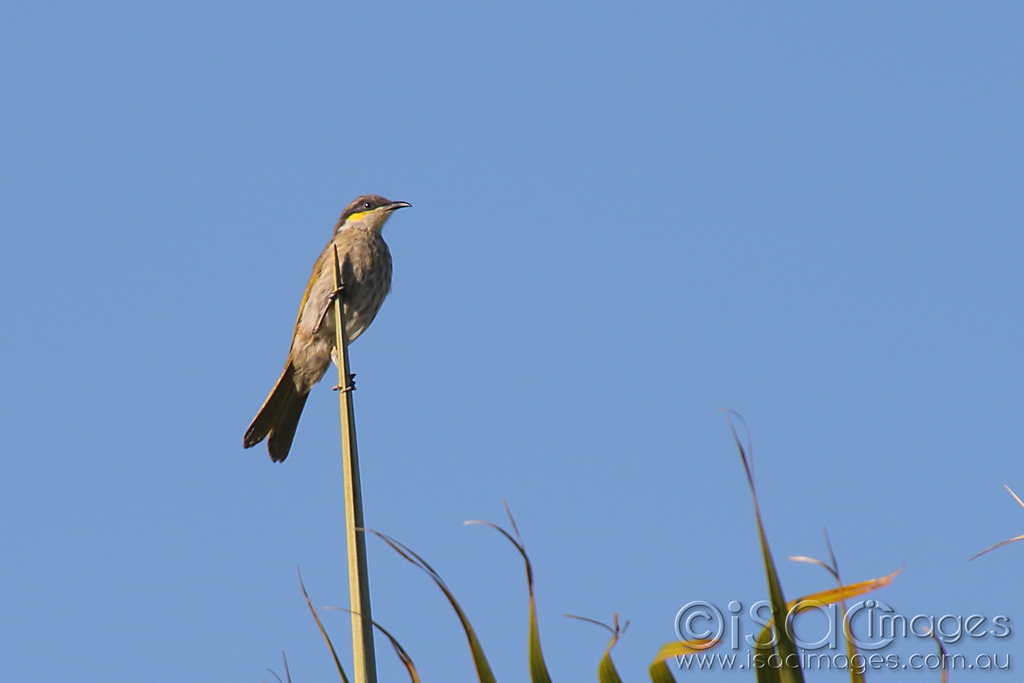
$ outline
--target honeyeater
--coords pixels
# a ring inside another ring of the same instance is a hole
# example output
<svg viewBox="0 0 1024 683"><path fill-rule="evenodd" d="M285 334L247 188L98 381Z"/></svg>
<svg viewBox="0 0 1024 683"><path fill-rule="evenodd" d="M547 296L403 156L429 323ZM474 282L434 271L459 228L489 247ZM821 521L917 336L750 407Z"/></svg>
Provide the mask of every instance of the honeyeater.
<svg viewBox="0 0 1024 683"><path fill-rule="evenodd" d="M359 337L374 319L391 287L392 259L381 231L394 210L411 206L406 202L389 200L377 195L365 195L357 198L345 208L335 226L332 237L315 263L300 305L284 370L277 382L244 435L243 446L248 449L266 439L271 460L282 462L288 455L299 420L310 390L325 374L335 349L335 321L331 305L337 295L343 301L346 332L350 342ZM341 289L335 287L335 246L341 267Z"/></svg>

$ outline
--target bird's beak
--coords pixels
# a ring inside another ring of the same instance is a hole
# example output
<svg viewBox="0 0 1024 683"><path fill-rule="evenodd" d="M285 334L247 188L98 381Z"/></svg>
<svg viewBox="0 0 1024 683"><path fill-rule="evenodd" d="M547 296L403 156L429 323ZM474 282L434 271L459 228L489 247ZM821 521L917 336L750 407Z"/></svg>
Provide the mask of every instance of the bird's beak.
<svg viewBox="0 0 1024 683"><path fill-rule="evenodd" d="M387 205L386 208L389 213L393 211L398 209L411 207L410 203L402 201L396 201L398 202L393 202Z"/></svg>

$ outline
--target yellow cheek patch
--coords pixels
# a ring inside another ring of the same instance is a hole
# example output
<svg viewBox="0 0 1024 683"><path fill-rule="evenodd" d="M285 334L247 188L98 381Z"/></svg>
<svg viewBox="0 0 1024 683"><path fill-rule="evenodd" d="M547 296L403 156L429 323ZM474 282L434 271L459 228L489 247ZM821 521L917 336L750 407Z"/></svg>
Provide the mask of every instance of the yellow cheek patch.
<svg viewBox="0 0 1024 683"><path fill-rule="evenodd" d="M364 211L351 214L346 220L346 222L355 222L363 220L367 216L373 211L371 210L369 211Z"/></svg>

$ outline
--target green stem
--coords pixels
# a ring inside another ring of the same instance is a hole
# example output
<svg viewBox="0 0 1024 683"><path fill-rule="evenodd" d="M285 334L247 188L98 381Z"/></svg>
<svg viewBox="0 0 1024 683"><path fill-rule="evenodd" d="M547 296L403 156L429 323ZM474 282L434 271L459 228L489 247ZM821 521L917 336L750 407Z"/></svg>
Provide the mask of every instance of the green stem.
<svg viewBox="0 0 1024 683"><path fill-rule="evenodd" d="M336 332L337 365L339 374L339 396L345 492L346 531L350 593L350 605L352 612L352 631L355 683L377 683L376 673L362 504L359 471L351 377L349 364L347 332L345 326L342 296L337 296L334 301L334 313ZM343 286L337 246L334 252L335 291Z"/></svg>

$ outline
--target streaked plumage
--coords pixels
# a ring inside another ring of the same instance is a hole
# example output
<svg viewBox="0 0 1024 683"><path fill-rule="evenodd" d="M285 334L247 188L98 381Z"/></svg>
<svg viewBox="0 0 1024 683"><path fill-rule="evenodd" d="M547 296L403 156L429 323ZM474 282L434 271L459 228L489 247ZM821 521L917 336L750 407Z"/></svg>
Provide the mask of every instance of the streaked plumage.
<svg viewBox="0 0 1024 683"><path fill-rule="evenodd" d="M310 390L324 375L330 363L335 344L335 320L329 305L334 288L334 247L337 246L342 273L344 312L349 342L359 337L373 321L390 289L392 272L391 254L380 232L394 210L409 206L407 202L393 202L377 195L364 195L352 202L341 214L331 239L315 263L300 306L284 371L244 436L243 447L250 448L266 438L271 460L282 462L288 455L299 419Z"/></svg>

